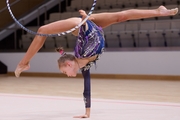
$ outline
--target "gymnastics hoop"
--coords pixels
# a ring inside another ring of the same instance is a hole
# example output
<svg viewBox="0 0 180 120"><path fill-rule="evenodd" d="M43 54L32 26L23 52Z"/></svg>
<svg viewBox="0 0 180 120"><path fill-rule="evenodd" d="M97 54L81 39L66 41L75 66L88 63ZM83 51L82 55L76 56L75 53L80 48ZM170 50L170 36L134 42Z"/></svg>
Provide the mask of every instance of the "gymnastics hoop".
<svg viewBox="0 0 180 120"><path fill-rule="evenodd" d="M14 21L23 29L29 33L36 35L48 37L55 37L65 35L72 32L77 29L87 21L85 20L89 20L88 19L94 10L96 5L96 1L98 0L94 0L93 4L90 10L90 11L87 16L83 21L73 28L64 32L59 33L55 34L44 34L38 33L28 29L21 24L15 17L13 14L9 4L9 0L6 0L7 7L10 14Z"/></svg>

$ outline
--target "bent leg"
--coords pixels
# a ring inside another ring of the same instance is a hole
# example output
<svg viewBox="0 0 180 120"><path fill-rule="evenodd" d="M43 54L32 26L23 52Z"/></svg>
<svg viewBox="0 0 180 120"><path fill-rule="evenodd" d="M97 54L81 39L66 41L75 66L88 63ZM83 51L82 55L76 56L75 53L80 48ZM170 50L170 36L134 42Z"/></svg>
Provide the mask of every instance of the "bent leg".
<svg viewBox="0 0 180 120"><path fill-rule="evenodd" d="M29 67L29 62L32 58L39 50L43 45L46 39L46 37L36 35L28 49L25 55L18 65L15 71L16 78L17 77L19 77L20 73L25 70L29 69L30 65ZM81 22L81 18L69 18L71 19L62 20L48 24L43 26L38 29L38 33L47 34L53 34L63 32L68 30L74 27L80 23Z"/></svg>
<svg viewBox="0 0 180 120"><path fill-rule="evenodd" d="M104 28L112 24L118 23L119 22L123 22L129 20L133 20L145 18L157 17L164 16L171 16L177 14L178 10L178 8L173 9L169 10L164 7L165 6L160 6L159 8L150 10L146 10L132 9L119 12L110 13L106 13L92 14L90 18L94 22L99 26L102 26L100 27Z"/></svg>

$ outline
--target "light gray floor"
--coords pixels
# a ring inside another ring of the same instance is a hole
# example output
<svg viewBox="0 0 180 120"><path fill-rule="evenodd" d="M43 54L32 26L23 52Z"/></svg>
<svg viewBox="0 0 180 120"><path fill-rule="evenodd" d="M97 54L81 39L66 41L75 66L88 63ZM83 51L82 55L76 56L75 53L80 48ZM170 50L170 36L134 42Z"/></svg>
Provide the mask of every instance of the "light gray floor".
<svg viewBox="0 0 180 120"><path fill-rule="evenodd" d="M0 120L73 120L77 119L72 116L79 115L80 115L84 113L84 105L82 101L82 99L78 98L64 97L48 96L43 96L10 94L0 94ZM154 102L145 102L129 101L113 100L97 99L93 99L92 102L92 109L91 118L88 119L91 120L180 120L180 104L170 103L166 103L160 102L162 103Z"/></svg>
<svg viewBox="0 0 180 120"><path fill-rule="evenodd" d="M102 79L92 79L92 101L91 116L88 120L180 120L180 81L146 80L124 80ZM0 120L77 120L73 116L79 115L83 115L85 111L84 108L84 104L82 96L83 90L83 79L59 78L29 77L22 77L18 78L5 76L0 76Z"/></svg>

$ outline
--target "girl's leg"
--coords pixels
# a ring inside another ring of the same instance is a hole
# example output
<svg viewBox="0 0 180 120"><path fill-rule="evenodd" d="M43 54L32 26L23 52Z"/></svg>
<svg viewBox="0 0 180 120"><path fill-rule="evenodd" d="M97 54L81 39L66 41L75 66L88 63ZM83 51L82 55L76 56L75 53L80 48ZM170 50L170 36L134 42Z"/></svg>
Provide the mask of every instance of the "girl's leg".
<svg viewBox="0 0 180 120"><path fill-rule="evenodd" d="M25 55L18 65L15 71L16 78L17 77L18 77L22 71L29 69L30 65L29 67L29 62L31 59L39 50L43 45L46 39L46 37L40 36L35 36L35 37L28 49ZM38 29L38 33L48 34L52 34L61 32L66 31L74 27L80 23L81 22L81 18L72 18L64 20L63 20L51 23L47 25L45 25L41 27Z"/></svg>
<svg viewBox="0 0 180 120"><path fill-rule="evenodd" d="M138 19L154 17L165 16L171 16L177 14L178 10L178 8L173 9L169 10L164 7L165 6L160 6L159 8L150 10L144 10L132 9L119 12L109 13L92 14L90 18L91 20L97 24L97 25L102 27L103 28L115 23L121 22L129 20L133 20Z"/></svg>

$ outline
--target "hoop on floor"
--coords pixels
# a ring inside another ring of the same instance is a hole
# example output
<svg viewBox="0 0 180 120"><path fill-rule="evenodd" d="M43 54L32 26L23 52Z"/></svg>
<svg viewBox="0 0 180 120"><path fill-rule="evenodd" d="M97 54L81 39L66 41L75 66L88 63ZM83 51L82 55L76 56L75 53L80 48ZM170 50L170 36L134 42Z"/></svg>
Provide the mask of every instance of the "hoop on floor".
<svg viewBox="0 0 180 120"><path fill-rule="evenodd" d="M44 34L38 33L28 29L21 24L15 17L13 14L9 4L9 0L6 0L8 10L10 14L13 19L21 28L30 33L36 35L48 37L55 37L65 35L72 32L77 29L86 22L86 21L90 16L94 10L96 5L96 1L98 0L94 0L93 4L90 10L90 11L87 16L83 21L73 28L67 31L55 34Z"/></svg>

